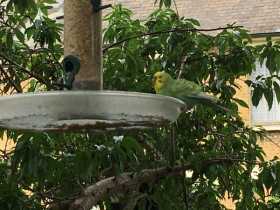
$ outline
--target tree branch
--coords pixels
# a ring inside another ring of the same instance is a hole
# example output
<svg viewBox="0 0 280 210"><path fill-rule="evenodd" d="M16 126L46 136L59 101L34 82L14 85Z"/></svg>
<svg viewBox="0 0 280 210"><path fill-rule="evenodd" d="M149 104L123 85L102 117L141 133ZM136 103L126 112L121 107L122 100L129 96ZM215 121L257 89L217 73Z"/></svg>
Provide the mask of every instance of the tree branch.
<svg viewBox="0 0 280 210"><path fill-rule="evenodd" d="M182 28L177 28L164 31L161 31L149 32L137 35L132 36L119 41L115 43L111 44L106 47L103 48L103 53L104 53L109 49L116 46L128 41L132 39L140 38L143 37L148 36L152 36L169 33L176 32L180 33L193 32L206 32L217 31L221 30L232 29L240 28L243 26L230 26L226 27L221 27L209 29L205 29L189 28L184 29Z"/></svg>
<svg viewBox="0 0 280 210"><path fill-rule="evenodd" d="M57 65L60 65L58 66L62 69L64 69L63 65L59 62L58 57L57 59L53 51L48 48L42 47L41 48L33 49L28 49L32 54L35 53L39 53L43 52L44 53L46 51L52 56Z"/></svg>
<svg viewBox="0 0 280 210"><path fill-rule="evenodd" d="M143 146L143 148L147 150L152 152L155 157L156 160L164 160L166 159L162 153L150 142L144 138L144 135L140 135L142 134L138 135L137 136L136 141Z"/></svg>
<svg viewBox="0 0 280 210"><path fill-rule="evenodd" d="M14 61L5 55L0 53L0 57L1 57L11 64L12 65L16 67L22 71L24 73L30 76L30 78L33 78L37 80L41 83L47 86L48 87L57 86L59 87L64 86L56 83L51 83L44 79L42 76L31 71L30 71Z"/></svg>
<svg viewBox="0 0 280 210"><path fill-rule="evenodd" d="M6 80L7 79L9 82L13 87L16 91L18 93L22 93L22 89L21 86L17 86L19 85L15 83L15 82L7 73L1 66L0 69L0 70L3 74Z"/></svg>
<svg viewBox="0 0 280 210"><path fill-rule="evenodd" d="M124 193L128 192L143 183L147 183L155 181L168 176L176 176L184 174L185 171L193 168L194 167L192 163L187 163L181 166L176 166L172 168L168 167L164 167L153 169L145 169L138 173L129 172L121 174L117 177L110 177L102 180L88 187L84 190L83 195L75 200L70 206L70 210L90 210L93 206L97 205L99 201L109 196L120 192ZM206 160L201 162L201 167L204 168L214 164L221 164L229 162L248 162L241 159L237 159L225 157L221 158Z"/></svg>

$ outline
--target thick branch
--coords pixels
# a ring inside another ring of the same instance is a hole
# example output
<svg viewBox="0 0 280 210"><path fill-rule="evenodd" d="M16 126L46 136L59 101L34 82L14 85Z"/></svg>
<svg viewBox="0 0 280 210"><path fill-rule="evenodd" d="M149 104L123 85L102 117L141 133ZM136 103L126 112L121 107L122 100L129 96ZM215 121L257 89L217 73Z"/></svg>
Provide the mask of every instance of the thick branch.
<svg viewBox="0 0 280 210"><path fill-rule="evenodd" d="M140 38L143 37L148 36L152 36L169 33L175 32L179 33L194 32L206 32L217 31L221 30L232 29L240 28L243 26L229 26L227 27L221 27L209 29L205 29L189 28L184 29L182 28L177 28L164 31L159 31L144 33L137 35L132 36L119 41L108 46L104 48L103 49L103 53L104 53L109 49L113 47L117 46L132 39Z"/></svg>
<svg viewBox="0 0 280 210"><path fill-rule="evenodd" d="M90 210L94 206L100 201L108 196L121 192L124 193L128 192L143 183L147 183L155 181L168 176L176 176L180 175L189 169L192 169L193 167L192 163L187 163L182 166L176 166L172 168L168 167L163 167L155 169L147 169L143 170L139 173L124 173L117 177L110 177L100 181L86 188L82 196L76 199L71 205L71 210ZM236 161L243 162L247 162L243 160L225 158L216 158L218 159L206 160L200 163L202 168L207 167L214 164L220 164L228 162L232 162Z"/></svg>

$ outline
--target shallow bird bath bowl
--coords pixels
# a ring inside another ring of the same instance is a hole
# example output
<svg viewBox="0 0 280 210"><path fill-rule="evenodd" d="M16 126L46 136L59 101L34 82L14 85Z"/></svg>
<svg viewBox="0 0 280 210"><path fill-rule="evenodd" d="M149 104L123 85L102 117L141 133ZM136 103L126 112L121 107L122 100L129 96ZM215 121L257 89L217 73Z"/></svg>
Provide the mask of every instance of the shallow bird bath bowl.
<svg viewBox="0 0 280 210"><path fill-rule="evenodd" d="M106 130L120 130L135 129L157 127L165 125L176 120L185 106L184 102L174 98L152 94L139 93L133 92L105 91L56 91L52 92L47 92L18 94L10 96L0 96L0 127L12 129L40 131L70 131L93 130L101 131Z"/></svg>

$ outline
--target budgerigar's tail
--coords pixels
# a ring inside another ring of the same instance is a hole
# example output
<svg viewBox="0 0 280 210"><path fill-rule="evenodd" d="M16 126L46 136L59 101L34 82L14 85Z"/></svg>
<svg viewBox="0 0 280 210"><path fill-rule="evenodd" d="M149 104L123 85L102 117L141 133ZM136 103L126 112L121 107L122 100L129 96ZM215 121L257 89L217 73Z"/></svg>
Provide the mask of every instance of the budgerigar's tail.
<svg viewBox="0 0 280 210"><path fill-rule="evenodd" d="M209 95L208 95L204 93L198 93L200 94L196 94L185 96L185 98L184 99L186 103L191 102L191 104L200 104L212 107L216 109L222 110L226 112L230 111L229 109L218 104L218 99L216 97Z"/></svg>

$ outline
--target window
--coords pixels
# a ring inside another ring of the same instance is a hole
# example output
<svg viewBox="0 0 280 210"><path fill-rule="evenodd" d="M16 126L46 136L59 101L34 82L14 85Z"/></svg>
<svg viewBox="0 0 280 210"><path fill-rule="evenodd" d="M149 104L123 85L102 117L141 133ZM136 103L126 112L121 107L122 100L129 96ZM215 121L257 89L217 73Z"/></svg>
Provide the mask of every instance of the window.
<svg viewBox="0 0 280 210"><path fill-rule="evenodd" d="M253 125L279 125L280 127L280 104L278 104L275 94L274 97L273 104L271 110L269 110L267 103L264 97L260 100L259 105L256 107L252 106L251 116L252 124ZM259 75L269 76L269 72L264 63L262 66L258 63L256 66L256 71L251 75L251 79L253 80Z"/></svg>

